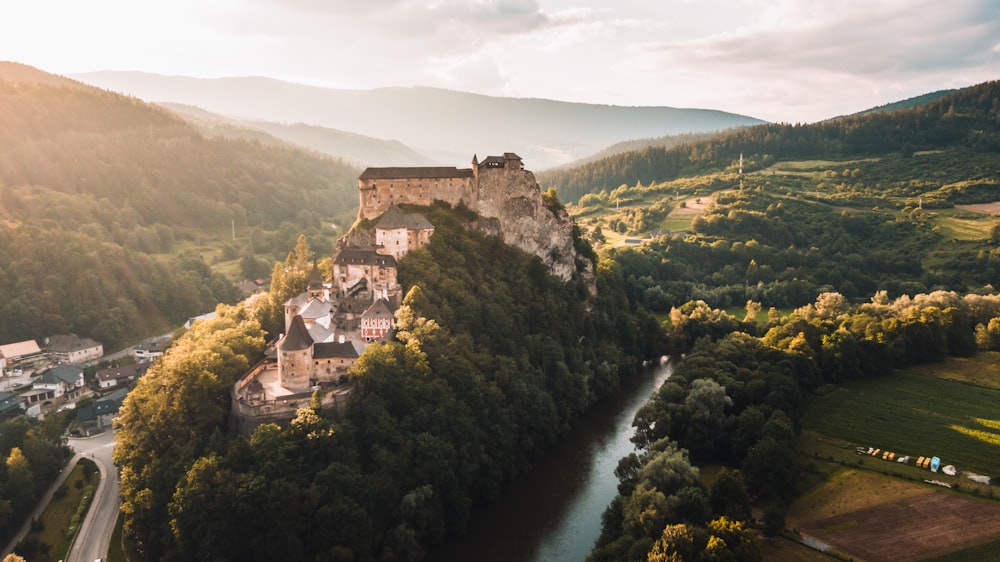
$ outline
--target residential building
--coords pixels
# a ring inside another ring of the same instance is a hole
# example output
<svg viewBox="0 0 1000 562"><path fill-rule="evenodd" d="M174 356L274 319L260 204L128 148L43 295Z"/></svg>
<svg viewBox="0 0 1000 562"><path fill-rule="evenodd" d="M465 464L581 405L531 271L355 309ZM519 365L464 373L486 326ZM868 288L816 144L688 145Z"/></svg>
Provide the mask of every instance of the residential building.
<svg viewBox="0 0 1000 562"><path fill-rule="evenodd" d="M138 363L135 364L109 368L97 371L96 376L97 385L99 389L104 390L126 386L141 375L149 365L148 363Z"/></svg>
<svg viewBox="0 0 1000 562"><path fill-rule="evenodd" d="M150 362L163 355L173 339L169 336L158 336L158 337L146 339L138 344L133 348L133 355L138 362Z"/></svg>
<svg viewBox="0 0 1000 562"><path fill-rule="evenodd" d="M74 334L54 335L44 339L43 350L52 361L63 363L81 364L101 358L104 353L102 344L90 338L81 338Z"/></svg>
<svg viewBox="0 0 1000 562"><path fill-rule="evenodd" d="M25 399L15 393L7 391L0 391L0 421L21 415L25 413L24 405Z"/></svg>
<svg viewBox="0 0 1000 562"><path fill-rule="evenodd" d="M62 397L66 400L72 400L78 397L84 386L84 372L78 367L71 364L61 364L47 370L32 383L33 390L45 390L53 392L50 398L55 399Z"/></svg>
<svg viewBox="0 0 1000 562"><path fill-rule="evenodd" d="M34 340L25 340L25 341L2 345L0 345L0 355L3 355L8 369L19 369L36 368L45 363L45 357L41 349Z"/></svg>

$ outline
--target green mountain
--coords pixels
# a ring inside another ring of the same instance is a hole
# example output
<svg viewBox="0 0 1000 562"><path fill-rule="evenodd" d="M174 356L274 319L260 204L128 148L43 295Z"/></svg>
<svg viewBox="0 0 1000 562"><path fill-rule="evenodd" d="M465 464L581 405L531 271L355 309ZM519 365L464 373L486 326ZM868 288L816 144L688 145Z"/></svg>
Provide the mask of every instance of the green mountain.
<svg viewBox="0 0 1000 562"><path fill-rule="evenodd" d="M202 79L131 72L100 72L75 75L81 81L153 101L166 101L198 106L212 112L280 123L306 123L383 139L395 139L422 153L445 159L441 164L466 164L471 153L490 154L505 150L517 152L532 169L538 170L565 163L590 155L616 142L684 133L711 131L761 123L759 119L718 111L664 107L630 107L573 103L541 99L504 98L431 88L383 88L371 90L335 90L254 77Z"/></svg>
<svg viewBox="0 0 1000 562"><path fill-rule="evenodd" d="M585 194L612 190L621 185L649 184L687 176L733 168L742 153L749 163L748 170L786 159L840 159L856 157L875 157L893 153L905 154L963 146L976 151L996 152L1000 146L1000 129L996 126L1000 118L1000 82L993 81L960 90L913 108L860 114L808 125L776 124L757 125L726 133L704 141L685 144L668 149L652 146L637 151L616 155L578 167L540 173L537 178L543 186L555 188L563 201L575 201Z"/></svg>
<svg viewBox="0 0 1000 562"><path fill-rule="evenodd" d="M922 106L941 98L959 91L955 89L948 89L946 90L940 90L875 107L859 112L852 115L860 115L879 112L889 112L902 109L907 109Z"/></svg>
<svg viewBox="0 0 1000 562"><path fill-rule="evenodd" d="M299 231L323 233L333 219L349 216L356 205L357 168L295 148L269 146L259 142L208 137L166 110L15 63L0 63L0 232L0 342L67 332L93 337L111 348L129 339L168 327L237 297L231 280L211 270L204 258L238 260L241 250L249 260L292 246ZM277 231L281 242L271 248L268 233ZM221 256L204 248L221 248L226 243Z"/></svg>

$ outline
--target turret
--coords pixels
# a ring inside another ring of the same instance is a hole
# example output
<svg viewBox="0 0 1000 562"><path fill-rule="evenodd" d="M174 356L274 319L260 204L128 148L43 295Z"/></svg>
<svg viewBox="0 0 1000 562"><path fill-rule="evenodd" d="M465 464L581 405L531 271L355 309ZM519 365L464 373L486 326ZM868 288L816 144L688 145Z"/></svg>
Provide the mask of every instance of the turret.
<svg viewBox="0 0 1000 562"><path fill-rule="evenodd" d="M281 386L292 391L307 390L311 385L310 380L313 374L313 346L314 342L307 329L301 316L296 315L292 321L287 334L277 343L279 376Z"/></svg>

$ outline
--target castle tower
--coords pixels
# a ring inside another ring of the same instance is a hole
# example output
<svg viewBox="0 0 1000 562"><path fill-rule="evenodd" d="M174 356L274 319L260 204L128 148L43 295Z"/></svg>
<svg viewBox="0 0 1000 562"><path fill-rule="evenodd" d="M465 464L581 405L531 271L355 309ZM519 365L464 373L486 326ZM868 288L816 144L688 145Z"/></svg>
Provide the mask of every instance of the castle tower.
<svg viewBox="0 0 1000 562"><path fill-rule="evenodd" d="M301 316L296 315L292 321L288 332L277 345L278 359L279 379L281 386L291 391L304 391L311 387L311 379L313 375L313 346L314 342L307 329Z"/></svg>
<svg viewBox="0 0 1000 562"><path fill-rule="evenodd" d="M310 299L316 299L325 300L325 293L322 276L318 268L317 263L314 258L313 268L311 272L307 290Z"/></svg>

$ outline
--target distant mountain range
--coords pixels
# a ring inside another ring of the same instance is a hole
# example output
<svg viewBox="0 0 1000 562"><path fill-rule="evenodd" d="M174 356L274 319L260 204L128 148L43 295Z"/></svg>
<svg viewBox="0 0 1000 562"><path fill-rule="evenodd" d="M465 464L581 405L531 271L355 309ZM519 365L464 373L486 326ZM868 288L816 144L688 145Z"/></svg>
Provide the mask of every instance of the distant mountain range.
<svg viewBox="0 0 1000 562"><path fill-rule="evenodd" d="M512 151L523 157L530 169L544 169L587 157L613 144L629 140L690 133L701 133L763 123L760 119L714 110L598 105L538 99L504 98L422 87L363 90L328 89L256 77L206 79L135 72L108 71L71 75L83 82L150 101L190 105L225 116L240 118L247 127L263 129L264 121L270 134L357 163L358 150L348 153L346 134L361 135L350 140L380 148L367 152L365 165L386 163L394 150L405 166L422 162L449 165L466 165L473 153L481 155ZM404 158L399 145L379 145L364 137L397 141L414 152ZM323 131L300 125L320 127L337 131Z"/></svg>
<svg viewBox="0 0 1000 562"><path fill-rule="evenodd" d="M215 135L230 138L255 140L270 145L284 145L288 143L336 157L356 166L427 166L436 163L434 159L419 153L398 141L385 140L314 125L298 124L289 125L266 121L228 117L193 106L173 103L162 103L158 105L166 108L197 127L205 134L211 136Z"/></svg>

